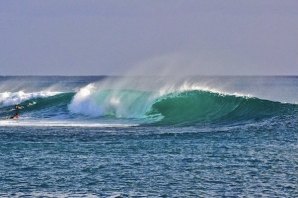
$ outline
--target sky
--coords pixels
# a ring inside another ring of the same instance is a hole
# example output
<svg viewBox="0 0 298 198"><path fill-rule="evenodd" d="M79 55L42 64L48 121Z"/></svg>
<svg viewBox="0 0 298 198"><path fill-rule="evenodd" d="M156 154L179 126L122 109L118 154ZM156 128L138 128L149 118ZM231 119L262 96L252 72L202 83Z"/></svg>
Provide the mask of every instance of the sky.
<svg viewBox="0 0 298 198"><path fill-rule="evenodd" d="M0 75L298 75L298 1L294 0L187 0L62 0L50 0L46 1L34 0L0 0Z"/></svg>

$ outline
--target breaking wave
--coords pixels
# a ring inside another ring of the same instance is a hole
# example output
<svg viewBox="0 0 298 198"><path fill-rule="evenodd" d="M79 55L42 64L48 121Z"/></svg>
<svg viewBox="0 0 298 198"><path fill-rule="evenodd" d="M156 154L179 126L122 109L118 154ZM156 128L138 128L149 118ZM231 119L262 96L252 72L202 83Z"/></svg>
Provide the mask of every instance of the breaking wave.
<svg viewBox="0 0 298 198"><path fill-rule="evenodd" d="M24 107L21 111L22 117L44 119L58 118L64 120L81 119L98 121L102 118L136 120L141 124L166 125L193 125L209 123L232 123L239 122L256 121L277 116L281 116L287 114L297 114L298 110L298 105L278 102L234 94L227 94L212 90L190 87L163 89L157 91L153 91L132 89L99 89L94 84L90 84L76 92L61 93L55 92L46 92L26 93L22 92L12 93L7 92L0 94L0 116L3 118L8 116L12 113L14 104L20 104Z"/></svg>

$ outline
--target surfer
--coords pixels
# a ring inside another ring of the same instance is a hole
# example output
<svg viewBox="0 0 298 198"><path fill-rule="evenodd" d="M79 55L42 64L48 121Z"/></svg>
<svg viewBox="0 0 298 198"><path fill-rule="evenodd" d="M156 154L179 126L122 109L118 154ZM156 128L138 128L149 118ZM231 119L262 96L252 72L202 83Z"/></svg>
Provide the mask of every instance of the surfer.
<svg viewBox="0 0 298 198"><path fill-rule="evenodd" d="M15 104L15 108L14 111L15 109L15 114L10 117L10 119L18 119L19 117L19 110L22 109L22 106L21 106L17 104L16 106Z"/></svg>

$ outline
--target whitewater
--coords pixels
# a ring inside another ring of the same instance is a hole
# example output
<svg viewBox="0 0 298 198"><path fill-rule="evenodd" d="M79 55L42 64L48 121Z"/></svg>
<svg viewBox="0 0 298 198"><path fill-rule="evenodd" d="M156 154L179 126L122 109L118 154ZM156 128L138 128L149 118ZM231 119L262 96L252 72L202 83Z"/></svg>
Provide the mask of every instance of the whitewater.
<svg viewBox="0 0 298 198"><path fill-rule="evenodd" d="M298 76L190 76L186 77L162 76L158 77L148 76L127 77L111 76L1 76L0 81L0 164L0 197L36 196L59 197L209 197L225 196L232 197L237 196L294 197L298 196L297 184L298 142ZM14 114L16 104L21 106L19 120L8 119Z"/></svg>

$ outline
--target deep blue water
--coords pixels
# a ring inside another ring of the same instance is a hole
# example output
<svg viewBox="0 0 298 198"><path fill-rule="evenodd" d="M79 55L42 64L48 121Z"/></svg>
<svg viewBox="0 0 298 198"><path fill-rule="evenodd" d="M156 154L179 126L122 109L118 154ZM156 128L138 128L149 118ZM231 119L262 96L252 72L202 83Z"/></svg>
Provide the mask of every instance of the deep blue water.
<svg viewBox="0 0 298 198"><path fill-rule="evenodd" d="M33 81L26 78L20 80L22 85L17 85L17 77L10 79L2 77L2 84L6 85L8 81L15 83L14 87L1 86L0 109L3 119L0 123L0 197L298 197L298 120L297 93L293 92L298 87L297 78L263 78L257 91L251 88L256 82L256 78L230 78L230 87L225 89L225 94L188 87L182 90L169 91L164 95L151 100L147 99L155 88L140 91L122 90L116 93L109 88L99 91L99 85L87 90L95 94L85 95L81 88L99 79L61 77L61 79L45 77L33 78L36 82L45 82L41 85L36 85L23 89ZM19 120L5 120L5 115L13 113L13 104L17 100L23 107ZM231 93L242 91L250 96L240 96ZM132 103L139 108L126 108ZM141 108L144 101L151 105ZM49 93L43 96L42 91ZM155 115L156 111L161 114ZM53 84L58 82L59 86Z"/></svg>
<svg viewBox="0 0 298 198"><path fill-rule="evenodd" d="M103 197L117 195L121 197L190 197L243 196L298 197L298 165L298 138L297 123L277 123L269 128L267 124L261 127L251 126L234 127L227 129L207 129L197 132L195 128L148 127L114 128L74 128L52 127L48 128L38 127L2 127L0 132L0 162L1 177L0 184L0 196L11 196L28 195L32 196L45 195L50 197L69 196L82 196L93 195Z"/></svg>

